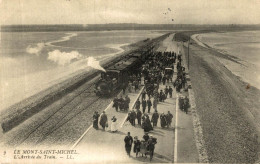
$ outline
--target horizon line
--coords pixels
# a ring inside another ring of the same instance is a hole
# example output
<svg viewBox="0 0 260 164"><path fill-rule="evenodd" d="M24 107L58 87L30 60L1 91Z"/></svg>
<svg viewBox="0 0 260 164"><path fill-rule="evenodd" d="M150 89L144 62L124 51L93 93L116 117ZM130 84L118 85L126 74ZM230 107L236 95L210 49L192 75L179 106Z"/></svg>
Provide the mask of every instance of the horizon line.
<svg viewBox="0 0 260 164"><path fill-rule="evenodd" d="M1 26L21 26L32 25L30 26L37 25L43 25L41 26L48 25L102 25L117 24L126 24L141 25L260 25L260 23L254 24L244 24L240 23L242 24L237 23L221 24L196 24L188 23L172 24L164 23L159 24L155 24L141 23L107 23L93 24L89 23L91 24L1 24Z"/></svg>

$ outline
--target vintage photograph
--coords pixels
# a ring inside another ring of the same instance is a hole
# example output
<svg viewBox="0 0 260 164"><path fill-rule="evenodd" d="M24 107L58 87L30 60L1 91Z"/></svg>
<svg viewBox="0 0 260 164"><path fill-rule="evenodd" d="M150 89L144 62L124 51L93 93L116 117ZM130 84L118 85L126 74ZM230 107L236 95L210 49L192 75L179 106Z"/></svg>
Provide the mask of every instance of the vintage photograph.
<svg viewBox="0 0 260 164"><path fill-rule="evenodd" d="M87 163L260 163L260 9L260 1L255 0L56 0L0 0L0 164L6 164Z"/></svg>

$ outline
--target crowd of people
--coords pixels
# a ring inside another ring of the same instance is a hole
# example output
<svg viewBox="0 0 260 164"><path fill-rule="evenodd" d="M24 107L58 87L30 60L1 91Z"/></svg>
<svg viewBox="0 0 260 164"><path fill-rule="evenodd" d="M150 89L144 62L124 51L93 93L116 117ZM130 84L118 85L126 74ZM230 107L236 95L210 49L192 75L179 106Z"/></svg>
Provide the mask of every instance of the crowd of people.
<svg viewBox="0 0 260 164"><path fill-rule="evenodd" d="M122 95L120 98L116 97L114 98L113 102L113 106L117 112L120 111L127 111L129 110L130 98L128 96L127 94L124 99Z"/></svg>
<svg viewBox="0 0 260 164"><path fill-rule="evenodd" d="M143 64L140 72L133 74L129 76L129 83L124 88L122 94L126 96L115 97L113 101L113 108L115 108L116 112L122 111L128 113L126 121L129 121L132 126L143 128L145 134L142 140L139 140L137 136L132 138L129 131L128 134L124 139L126 152L130 156L132 144L134 144L133 150L137 157L141 153L145 158L148 153L151 161L153 155L156 142L157 144L157 139L147 133L151 132L157 125L160 118L160 128L171 128L172 118L173 120L173 114L169 111L166 113L157 110L158 104L163 103L167 99L173 97L173 91L174 87L178 93L183 89L187 89L187 84L185 69L182 65L182 60L181 55L178 55L174 52L158 52L150 55L144 64ZM104 111L100 116L96 111L93 116L93 127L98 130L98 121L103 130L108 126L108 118ZM144 88L134 105L134 109L129 110L130 98L125 93L126 88L129 93L134 92L140 89L140 84L144 83ZM184 99L180 98L180 109L187 113L188 113L189 103L187 96ZM117 119L114 115L111 120L111 132L115 132L118 130L117 123ZM173 80L174 68L175 63L177 70L177 76L176 80ZM165 89L159 89L160 84ZM150 118L149 113L152 113ZM151 111L152 107L154 111ZM171 86L172 83L173 88Z"/></svg>
<svg viewBox="0 0 260 164"><path fill-rule="evenodd" d="M155 146L157 143L157 138L153 137L153 136L148 134L148 132L146 132L141 140L138 139L138 136L135 136L133 140L132 136L130 134L130 132L129 131L127 135L124 139L125 145L125 149L128 156L130 156L132 148L132 145L134 145L133 147L133 151L135 154L137 158L139 154L143 157L147 158L147 155L151 156L150 157L150 162L152 159L154 154Z"/></svg>

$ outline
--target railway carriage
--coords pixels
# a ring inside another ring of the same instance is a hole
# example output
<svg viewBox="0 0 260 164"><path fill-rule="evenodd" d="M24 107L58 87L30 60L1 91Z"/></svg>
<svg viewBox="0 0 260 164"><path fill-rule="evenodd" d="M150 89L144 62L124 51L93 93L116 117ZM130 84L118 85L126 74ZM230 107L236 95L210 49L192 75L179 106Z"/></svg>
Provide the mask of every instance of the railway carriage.
<svg viewBox="0 0 260 164"><path fill-rule="evenodd" d="M123 88L123 86L129 85L128 84L129 75L137 73L140 69L142 63L139 57L135 56L127 56L130 58L125 59L106 69L106 72L103 72L102 71L100 80L96 83L95 89L95 93L99 96L110 96L115 90Z"/></svg>

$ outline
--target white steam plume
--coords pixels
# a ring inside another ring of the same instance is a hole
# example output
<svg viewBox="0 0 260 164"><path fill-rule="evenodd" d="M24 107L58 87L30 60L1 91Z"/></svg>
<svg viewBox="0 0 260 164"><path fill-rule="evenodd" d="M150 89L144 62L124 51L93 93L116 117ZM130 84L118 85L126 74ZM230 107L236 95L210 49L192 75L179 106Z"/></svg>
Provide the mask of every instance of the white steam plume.
<svg viewBox="0 0 260 164"><path fill-rule="evenodd" d="M45 45L44 43L38 43L36 47L32 47L30 44L26 49L26 52L30 54L34 54L39 55L39 54L42 50Z"/></svg>
<svg viewBox="0 0 260 164"><path fill-rule="evenodd" d="M63 66L67 64L70 64L73 59L81 59L82 57L82 56L79 52L75 51L67 52L62 52L59 50L55 50L53 51L48 53L48 60L50 60L60 65L64 65Z"/></svg>
<svg viewBox="0 0 260 164"><path fill-rule="evenodd" d="M98 61L93 57L89 57L88 59L87 66L89 66L95 69L96 69L106 72L104 68L101 66L100 67L99 61Z"/></svg>

